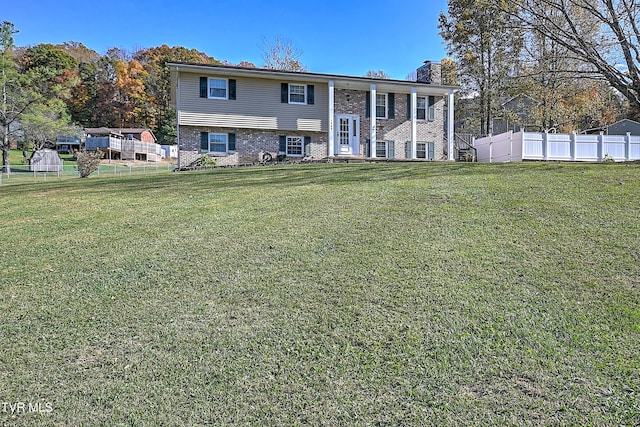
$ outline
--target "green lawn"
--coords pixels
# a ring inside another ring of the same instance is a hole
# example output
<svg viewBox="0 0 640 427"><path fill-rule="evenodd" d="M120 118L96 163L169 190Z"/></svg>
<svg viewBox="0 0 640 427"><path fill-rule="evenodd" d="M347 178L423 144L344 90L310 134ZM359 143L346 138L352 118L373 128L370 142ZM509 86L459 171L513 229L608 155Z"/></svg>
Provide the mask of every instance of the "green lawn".
<svg viewBox="0 0 640 427"><path fill-rule="evenodd" d="M640 164L385 164L381 163L225 169L200 172L76 179L0 187L2 255L0 269L0 422L15 425L453 425L640 425ZM10 413L18 402L39 406L43 413Z"/></svg>

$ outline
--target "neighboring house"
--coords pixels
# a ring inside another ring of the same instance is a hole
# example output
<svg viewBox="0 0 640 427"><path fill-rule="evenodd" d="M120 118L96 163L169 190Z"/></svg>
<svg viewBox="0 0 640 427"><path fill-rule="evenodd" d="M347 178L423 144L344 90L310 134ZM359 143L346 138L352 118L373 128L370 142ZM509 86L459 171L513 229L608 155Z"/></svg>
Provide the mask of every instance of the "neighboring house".
<svg viewBox="0 0 640 427"><path fill-rule="evenodd" d="M500 117L493 118L492 129L492 133L495 135L510 131L517 132L521 131L538 129L539 128L534 117L534 110L540 104L536 99L524 94L520 94L501 103L502 113Z"/></svg>
<svg viewBox="0 0 640 427"><path fill-rule="evenodd" d="M113 158L125 160L159 161L162 157L163 151L160 145L155 143L156 139L150 129L132 128L85 128L86 137L85 146L87 150L101 150L107 153L108 158Z"/></svg>
<svg viewBox="0 0 640 427"><path fill-rule="evenodd" d="M100 136L117 135L123 139L136 140L144 142L155 143L156 139L152 131L146 128L111 128L102 127L98 128L86 128L85 133L89 136Z"/></svg>
<svg viewBox="0 0 640 427"><path fill-rule="evenodd" d="M617 122L607 126L604 130L604 133L608 135L625 135L629 133L633 135L640 135L640 123L630 119L624 119Z"/></svg>
<svg viewBox="0 0 640 427"><path fill-rule="evenodd" d="M70 153L81 150L83 146L83 142L81 138L75 136L61 135L57 137L56 146L56 151L63 154Z"/></svg>
<svg viewBox="0 0 640 427"><path fill-rule="evenodd" d="M296 72L218 65L202 65L182 63L169 63L172 79L172 101L177 111L178 161L180 168L188 167L203 155L215 158L220 166L258 162L266 158L322 159L335 157L440 160L453 156L453 120L453 94L457 87L440 85L440 64L427 62L417 71L417 82L302 72ZM448 106L447 122L445 127L445 98Z"/></svg>

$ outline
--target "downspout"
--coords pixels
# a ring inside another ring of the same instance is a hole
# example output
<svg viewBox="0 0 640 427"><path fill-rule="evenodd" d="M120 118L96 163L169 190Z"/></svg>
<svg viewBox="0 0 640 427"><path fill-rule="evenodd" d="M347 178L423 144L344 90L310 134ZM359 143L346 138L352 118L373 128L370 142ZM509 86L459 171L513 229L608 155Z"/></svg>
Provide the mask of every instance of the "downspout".
<svg viewBox="0 0 640 427"><path fill-rule="evenodd" d="M176 67L176 132L177 154L177 169L180 170L181 166L181 159L180 138L180 95L179 97L180 89L179 67Z"/></svg>

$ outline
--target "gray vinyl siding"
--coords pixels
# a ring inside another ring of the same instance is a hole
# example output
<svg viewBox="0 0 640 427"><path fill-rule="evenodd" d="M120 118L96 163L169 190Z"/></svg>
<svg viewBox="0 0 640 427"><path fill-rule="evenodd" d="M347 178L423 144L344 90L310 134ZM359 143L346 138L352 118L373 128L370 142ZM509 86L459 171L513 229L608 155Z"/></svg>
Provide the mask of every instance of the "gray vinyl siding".
<svg viewBox="0 0 640 427"><path fill-rule="evenodd" d="M314 83L315 101L313 105L298 105L281 103L281 84L287 81L281 80L259 79L229 76L236 79L236 100L223 100L200 98L199 81L200 74L180 73L179 126L193 126L250 129L280 130L324 132L328 131L328 86L323 83Z"/></svg>

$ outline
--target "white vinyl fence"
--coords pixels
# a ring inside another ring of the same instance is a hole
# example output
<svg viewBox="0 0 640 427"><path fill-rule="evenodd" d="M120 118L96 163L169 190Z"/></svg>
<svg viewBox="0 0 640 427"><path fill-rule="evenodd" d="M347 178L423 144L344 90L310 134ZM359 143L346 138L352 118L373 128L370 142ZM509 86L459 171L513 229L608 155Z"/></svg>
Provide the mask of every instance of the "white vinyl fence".
<svg viewBox="0 0 640 427"><path fill-rule="evenodd" d="M640 160L640 136L626 135L606 135L602 134L594 135L562 134L518 132L509 132L502 134L474 140L473 145L477 150L478 162L518 162L524 160L584 161L595 162L610 158L616 161L625 161Z"/></svg>

